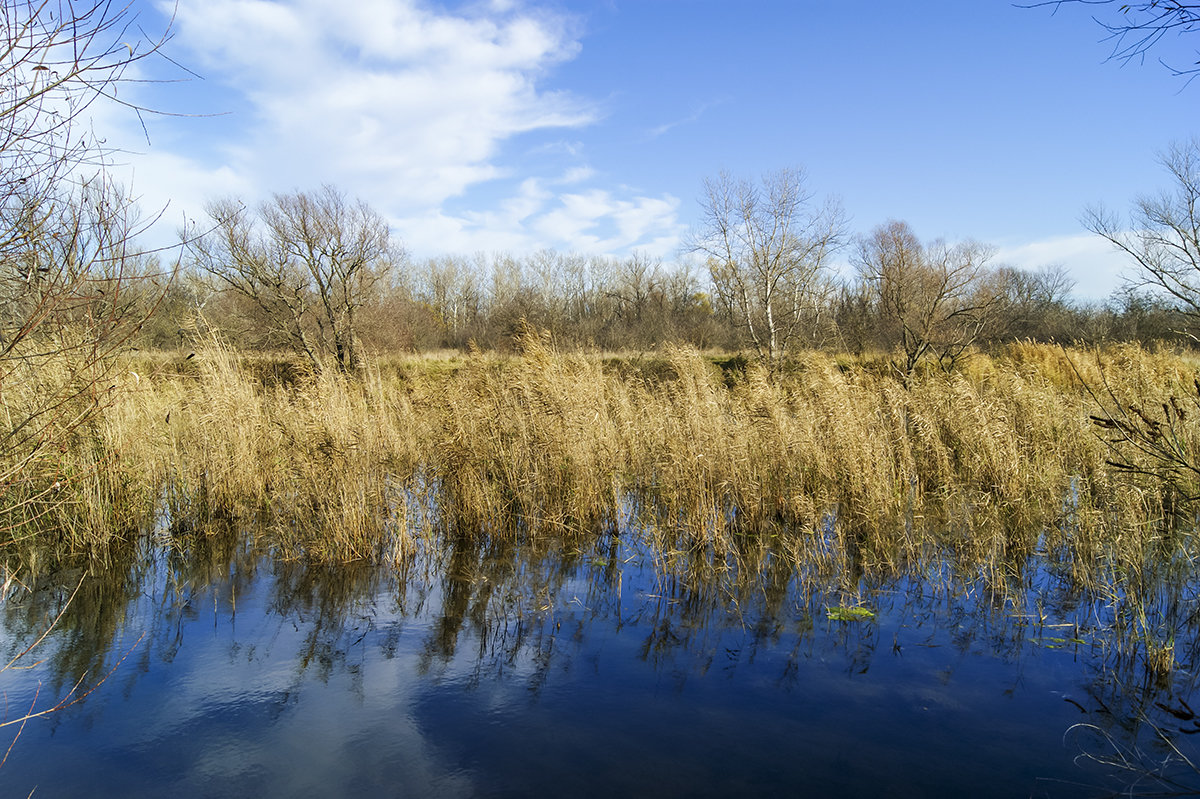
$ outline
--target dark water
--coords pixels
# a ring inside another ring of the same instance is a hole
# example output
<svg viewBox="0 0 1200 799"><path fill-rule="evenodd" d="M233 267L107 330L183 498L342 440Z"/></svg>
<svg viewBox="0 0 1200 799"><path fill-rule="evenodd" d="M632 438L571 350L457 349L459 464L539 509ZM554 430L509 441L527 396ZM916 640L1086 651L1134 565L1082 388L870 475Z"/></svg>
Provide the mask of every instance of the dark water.
<svg viewBox="0 0 1200 799"><path fill-rule="evenodd" d="M1138 785L1138 768L1159 763L1171 753L1156 737L1155 725L1189 754L1195 749L1184 718L1191 677L1185 661L1171 684L1138 683L1136 668L1123 675L1110 644L1085 627L1050 626L1097 615L1051 580L1019 602L932 576L833 587L800 578L787 563L763 563L752 575L700 577L625 541L609 538L582 551L449 541L438 556L420 556L408 568L316 568L276 561L246 545L208 540L184 549L150 546L92 577L66 569L3 605L3 642L12 654L34 639L79 585L54 633L34 653L0 676L9 719L106 678L84 701L26 725L0 772L0 794L7 796L377 796L1096 796ZM831 621L826 608L861 603L877 616L857 621ZM1110 756L1126 750L1135 769L1117 769L1080 756ZM1197 775L1173 760L1166 771L1199 788ZM3 728L0 752L18 730Z"/></svg>

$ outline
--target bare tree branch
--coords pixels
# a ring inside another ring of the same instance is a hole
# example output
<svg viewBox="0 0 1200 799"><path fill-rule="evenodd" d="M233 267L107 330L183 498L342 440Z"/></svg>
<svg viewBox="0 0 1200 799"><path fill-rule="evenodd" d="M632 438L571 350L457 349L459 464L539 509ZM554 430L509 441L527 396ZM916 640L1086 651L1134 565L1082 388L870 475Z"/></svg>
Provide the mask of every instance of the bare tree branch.
<svg viewBox="0 0 1200 799"><path fill-rule="evenodd" d="M1108 33L1106 39L1112 42L1111 59L1126 64L1132 61L1144 62L1146 55L1160 45L1168 35L1181 35L1200 32L1200 3L1177 0L1145 0L1136 3L1119 2L1116 16L1092 18ZM1056 12L1064 5L1075 4L1089 6L1112 6L1116 0L1047 0L1020 6L1026 8L1050 7ZM1187 77L1189 81L1200 74L1200 60L1189 66L1168 64L1160 58L1159 62L1177 76Z"/></svg>
<svg viewBox="0 0 1200 799"><path fill-rule="evenodd" d="M136 247L135 238L151 223L139 218L134 200L106 174L108 151L87 127L86 113L96 102L116 102L136 112L146 110L118 95L120 87L136 77L131 70L144 59L159 52L168 35L149 39L138 27L130 6L102 0L0 0L0 223L0 401L5 411L0 431L0 529L15 536L18 530L35 531L60 497L64 481L48 452L93 419L109 393L115 357L157 304L153 258Z"/></svg>
<svg viewBox="0 0 1200 799"><path fill-rule="evenodd" d="M999 297L986 280L986 265L993 253L992 248L970 241L953 246L939 241L924 246L905 222L894 221L879 227L868 237L860 239L854 261L877 315L880 337L887 345L901 349L904 363L896 365L897 371L908 381L921 360L931 356L945 368L950 368L974 343L999 305Z"/></svg>
<svg viewBox="0 0 1200 799"><path fill-rule="evenodd" d="M1088 229L1106 239L1128 256L1138 266L1138 275L1130 280L1133 287L1146 287L1159 294L1169 297L1192 336L1200 332L1200 137L1176 143L1160 156L1160 162L1171 175L1174 185L1156 194L1138 198L1127 221L1123 221L1114 213L1098 205L1085 211L1083 222Z"/></svg>

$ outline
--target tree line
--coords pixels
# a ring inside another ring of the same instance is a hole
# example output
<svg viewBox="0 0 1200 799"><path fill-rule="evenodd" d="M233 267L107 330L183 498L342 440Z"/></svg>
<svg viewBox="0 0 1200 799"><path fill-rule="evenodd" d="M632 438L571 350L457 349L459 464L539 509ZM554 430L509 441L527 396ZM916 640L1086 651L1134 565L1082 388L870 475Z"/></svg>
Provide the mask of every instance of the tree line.
<svg viewBox="0 0 1200 799"><path fill-rule="evenodd" d="M1191 341L1200 305L1200 262L1191 213L1198 195L1196 142L1177 145L1162 158L1175 183L1171 191L1138 202L1128 224L1102 208L1087 211L1087 226L1128 253L1141 278L1102 303L1083 303L1073 298L1073 281L1061 266L1027 270L996 263L994 248L980 242L923 241L907 223L893 219L865 234L851 235L839 205L810 194L802 170L781 170L754 182L724 174L704 182L702 219L673 262L639 253L619 258L546 251L519 256L502 253L411 259L377 211L332 187L277 195L255 208L231 197L208 203L206 220L185 231L176 277L165 289L155 284L145 299L154 306L141 327L139 346L180 347L198 326L218 329L247 349L291 350L317 369L356 370L366 351L507 348L525 323L550 331L560 346L611 350L647 350L669 341L725 350L748 349L772 364L800 348L888 354L897 374L906 378L924 361L949 369L973 349L1016 339L1089 343L1130 340ZM153 258L144 258L136 273L158 274Z"/></svg>

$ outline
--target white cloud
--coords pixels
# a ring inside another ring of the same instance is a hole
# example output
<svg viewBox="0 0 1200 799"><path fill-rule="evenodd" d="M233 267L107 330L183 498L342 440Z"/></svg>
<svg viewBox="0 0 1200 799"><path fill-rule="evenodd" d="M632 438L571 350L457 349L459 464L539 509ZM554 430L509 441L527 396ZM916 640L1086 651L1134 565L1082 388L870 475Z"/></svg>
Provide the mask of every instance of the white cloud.
<svg viewBox="0 0 1200 799"><path fill-rule="evenodd" d="M225 148L221 164L194 155L195 170L231 170L262 194L331 182L393 213L422 211L465 192L469 187L507 174L496 161L502 142L522 132L587 125L596 115L589 103L563 93L542 91L537 82L547 70L580 50L565 21L550 15L493 8L457 15L411 0L357 0L351 4L320 0L184 0L176 11L173 56L206 73L209 82L232 92L224 99L244 111L232 122L238 146Z"/></svg>
<svg viewBox="0 0 1200 799"><path fill-rule="evenodd" d="M593 177L596 173L590 167L582 166L578 166L570 169L563 175L559 182L564 185L569 185L583 182Z"/></svg>
<svg viewBox="0 0 1200 799"><path fill-rule="evenodd" d="M533 231L551 241L575 242L573 249L588 253L608 254L640 249L652 255L668 255L678 244L684 228L677 218L679 200L668 195L660 198L642 197L621 200L605 190L594 189L581 193L563 195L558 206L533 222Z"/></svg>
<svg viewBox="0 0 1200 799"><path fill-rule="evenodd" d="M495 210L452 215L442 211L396 219L393 223L412 252L420 257L450 252L529 252L546 249L602 255L624 255L636 249L653 256L669 257L675 254L685 227L678 217L680 201L672 196L651 197L638 195L624 188L619 196L610 191L595 188L558 195L549 187L571 185L591 177L590 171L574 167L555 179L528 178L520 184L517 194L500 202Z"/></svg>
<svg viewBox="0 0 1200 799"><path fill-rule="evenodd" d="M583 194L565 194L560 199L560 207L542 216L535 224L535 230L550 239L584 241L586 231L594 229L600 220L616 209L611 203L607 192L596 189ZM594 244L596 240L594 236L588 236L589 244Z"/></svg>
<svg viewBox="0 0 1200 799"><path fill-rule="evenodd" d="M711 101L703 103L687 116L661 124L652 128L646 133L650 139L657 138L677 127L691 124L699 120L709 109L727 102L730 98L722 97Z"/></svg>
<svg viewBox="0 0 1200 799"><path fill-rule="evenodd" d="M230 196L244 196L253 192L253 188L244 178L225 165L214 170L201 167L189 159L167 152L151 152L138 158L136 166L131 169L128 187L145 213L161 215L162 224L169 229L157 232L162 241L156 240L155 245L167 245L176 242L175 232L183 225L185 217L195 222L206 201L214 198Z"/></svg>
<svg viewBox="0 0 1200 799"><path fill-rule="evenodd" d="M131 151L129 172L146 209L168 209L154 245L171 243L184 215L200 219L206 199L233 194L252 204L279 192L311 189L328 182L369 203L391 220L397 235L416 256L483 251L527 252L545 248L616 256L635 249L662 256L673 256L683 231L677 198L602 183L603 178L588 165L582 143L555 138L553 133L594 123L599 111L584 99L542 88L546 73L581 50L568 19L518 3L479 2L455 13L419 0L358 0L350 5L323 0L182 0L176 14L171 55L207 78L180 89L209 92L203 111L235 109L230 115L208 120L153 120L149 148L137 122L106 114L103 123ZM527 132L544 134L517 152L505 152L505 142Z"/></svg>

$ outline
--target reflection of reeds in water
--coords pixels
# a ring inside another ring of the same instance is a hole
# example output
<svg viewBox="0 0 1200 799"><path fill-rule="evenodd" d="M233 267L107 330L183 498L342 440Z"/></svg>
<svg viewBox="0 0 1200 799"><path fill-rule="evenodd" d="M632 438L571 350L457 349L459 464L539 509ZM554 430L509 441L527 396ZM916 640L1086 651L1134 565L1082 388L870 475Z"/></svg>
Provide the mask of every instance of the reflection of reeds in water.
<svg viewBox="0 0 1200 799"><path fill-rule="evenodd" d="M62 486L50 517L73 531L72 542L96 543L152 525L162 503L171 533L230 523L254 528L283 558L400 560L440 525L467 535L581 536L612 529L633 508L632 522L655 533L663 554L702 555L715 568L731 568L761 552L822 573L913 567L925 560L951 559L1000 585L1019 575L1021 560L1040 551L1084 583L1123 574L1187 540L1157 522L1170 500L1166 484L1128 479L1094 424L1097 400L1081 384L1103 385L1113 399L1166 397L1192 382L1195 369L1181 357L1122 347L1098 356L1030 344L1016 344L995 356L976 356L960 372L920 374L907 388L871 363L804 353L774 375L754 365L727 374L694 351L672 347L660 360L606 367L599 357L557 353L545 337L527 329L517 357L473 355L448 366L445 361L377 362L359 380L299 374L273 381L254 377L263 370L215 343L190 359L145 356L120 376L122 392L76 449L61 454ZM1198 412L1173 418L1182 435L1197 439Z"/></svg>

